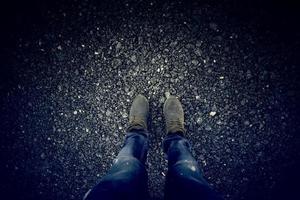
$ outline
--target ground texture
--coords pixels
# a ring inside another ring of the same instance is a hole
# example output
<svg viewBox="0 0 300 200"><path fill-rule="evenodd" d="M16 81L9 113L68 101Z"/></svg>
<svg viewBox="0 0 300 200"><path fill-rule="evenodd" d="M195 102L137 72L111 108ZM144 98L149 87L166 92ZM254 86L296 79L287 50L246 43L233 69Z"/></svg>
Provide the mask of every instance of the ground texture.
<svg viewBox="0 0 300 200"><path fill-rule="evenodd" d="M286 172L295 167L299 160L298 111L299 69L299 35L281 16L273 19L278 21L278 27L272 23L274 12L249 8L227 1L223 3L167 1L84 1L57 3L37 2L32 10L37 11L27 18L24 14L16 18L18 24L1 49L2 62L1 87L1 139L1 193L10 195L11 199L80 199L108 170L121 147L125 134L129 109L133 98L140 93L149 98L151 109L151 122L150 148L147 164L149 175L149 190L153 199L162 199L167 162L160 145L165 134L162 108L166 92L178 96L185 110L187 134L193 147L193 153L199 162L208 181L227 199L272 199L287 177Z"/></svg>

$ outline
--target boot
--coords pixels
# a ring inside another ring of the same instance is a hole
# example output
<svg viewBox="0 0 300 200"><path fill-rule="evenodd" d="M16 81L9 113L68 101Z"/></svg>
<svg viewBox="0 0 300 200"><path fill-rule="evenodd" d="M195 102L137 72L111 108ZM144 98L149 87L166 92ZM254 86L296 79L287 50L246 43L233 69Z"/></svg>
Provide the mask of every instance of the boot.
<svg viewBox="0 0 300 200"><path fill-rule="evenodd" d="M149 113L149 105L148 101L145 96L139 94L134 100L131 106L129 117L129 127L127 128L127 132L134 130L147 130L148 127L147 124Z"/></svg>
<svg viewBox="0 0 300 200"><path fill-rule="evenodd" d="M171 96L165 101L163 110L166 124L166 130L167 134L175 133L179 134L184 135L186 131L185 132L184 123L184 114L182 106L179 100L174 96Z"/></svg>

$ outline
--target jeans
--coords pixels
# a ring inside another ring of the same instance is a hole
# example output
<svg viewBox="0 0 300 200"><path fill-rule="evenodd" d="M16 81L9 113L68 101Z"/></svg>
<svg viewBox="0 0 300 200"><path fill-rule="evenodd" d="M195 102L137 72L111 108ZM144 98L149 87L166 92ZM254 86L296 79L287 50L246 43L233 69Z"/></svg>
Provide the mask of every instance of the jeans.
<svg viewBox="0 0 300 200"><path fill-rule="evenodd" d="M142 130L138 130L127 133L124 145L115 160L113 165L107 174L99 182L96 186L85 195L84 200L116 200L120 199L125 200L138 200L149 199L147 184L148 178L145 164L148 147L148 143L147 132ZM168 171L166 179L165 192L165 199L170 200L185 199L194 200L192 199L211 200L222 199L209 185L205 179L203 178L201 170L197 162L191 154L189 142L184 137L179 134L168 134L163 142L163 148L168 157Z"/></svg>

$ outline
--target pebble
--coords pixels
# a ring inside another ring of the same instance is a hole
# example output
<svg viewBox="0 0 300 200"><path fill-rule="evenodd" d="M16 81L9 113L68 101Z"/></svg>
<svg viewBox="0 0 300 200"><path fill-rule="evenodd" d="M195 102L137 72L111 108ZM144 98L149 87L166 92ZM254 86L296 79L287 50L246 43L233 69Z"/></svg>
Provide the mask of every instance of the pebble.
<svg viewBox="0 0 300 200"><path fill-rule="evenodd" d="M137 60L136 56L134 55L132 55L130 59L131 59L131 61L135 63Z"/></svg>
<svg viewBox="0 0 300 200"><path fill-rule="evenodd" d="M112 112L109 110L106 111L106 116L108 116L108 117L112 115Z"/></svg>
<svg viewBox="0 0 300 200"><path fill-rule="evenodd" d="M216 112L214 111L212 111L208 114L211 116L215 116L216 114Z"/></svg>
<svg viewBox="0 0 300 200"><path fill-rule="evenodd" d="M168 90L166 93L165 91L165 97L168 98L169 98L171 94L170 93Z"/></svg>

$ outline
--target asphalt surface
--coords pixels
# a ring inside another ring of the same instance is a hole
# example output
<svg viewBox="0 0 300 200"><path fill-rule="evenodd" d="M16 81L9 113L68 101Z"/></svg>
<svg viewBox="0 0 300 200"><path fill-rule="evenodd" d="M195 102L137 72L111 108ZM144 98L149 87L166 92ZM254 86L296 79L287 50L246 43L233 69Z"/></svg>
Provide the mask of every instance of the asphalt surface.
<svg viewBox="0 0 300 200"><path fill-rule="evenodd" d="M187 136L193 147L193 153L201 166L208 182L227 199L273 199L283 194L288 195L297 189L292 180L299 176L296 170L299 162L299 94L299 33L292 9L278 6L274 9L265 4L238 3L234 1L217 2L145 1L85 1L33 2L34 7L22 4L9 15L11 22L2 38L1 59L1 189L2 197L8 195L10 199L80 199L108 170L121 147L125 134L130 106L134 97L140 93L149 98L151 109L151 122L150 149L147 162L149 177L149 190L153 199L162 199L165 176L167 169L167 161L160 144L165 134L162 108L166 92L178 96L185 110Z"/></svg>

